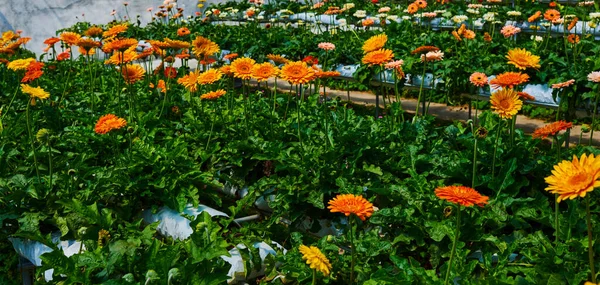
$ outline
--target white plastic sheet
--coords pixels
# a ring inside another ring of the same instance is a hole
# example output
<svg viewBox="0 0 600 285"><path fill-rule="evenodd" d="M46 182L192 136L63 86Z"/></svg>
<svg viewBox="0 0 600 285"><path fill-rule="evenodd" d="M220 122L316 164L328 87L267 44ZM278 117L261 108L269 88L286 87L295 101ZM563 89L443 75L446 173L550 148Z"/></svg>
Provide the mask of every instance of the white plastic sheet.
<svg viewBox="0 0 600 285"><path fill-rule="evenodd" d="M164 236L172 237L173 239L184 240L188 238L193 232L193 230L190 225L191 221L184 217L176 211L165 206L160 209L155 215L149 210L143 211L143 218L145 222L152 223L160 221L159 225L157 227L157 231ZM196 217L200 214L205 211L212 216L223 216L228 217L228 215L215 209L209 207L205 205L200 205L194 208L192 204L188 204L183 213Z"/></svg>

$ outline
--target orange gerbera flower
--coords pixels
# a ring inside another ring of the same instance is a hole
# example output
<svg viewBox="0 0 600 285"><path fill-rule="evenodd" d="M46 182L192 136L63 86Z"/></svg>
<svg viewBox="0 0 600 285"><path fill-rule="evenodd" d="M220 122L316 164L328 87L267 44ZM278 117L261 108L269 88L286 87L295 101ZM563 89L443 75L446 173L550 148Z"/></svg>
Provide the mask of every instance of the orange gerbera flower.
<svg viewBox="0 0 600 285"><path fill-rule="evenodd" d="M118 24L111 27L106 31L103 32L102 37L105 38L109 38L114 37L119 34L124 32L127 31L128 27L128 24L124 23L125 24Z"/></svg>
<svg viewBox="0 0 600 285"><path fill-rule="evenodd" d="M201 36L196 37L192 42L192 50L194 54L198 57L203 57L210 56L220 51L220 49L218 45L212 41L208 39Z"/></svg>
<svg viewBox="0 0 600 285"><path fill-rule="evenodd" d="M185 36L190 34L190 30L186 27L182 27L177 30L177 35L181 37Z"/></svg>
<svg viewBox="0 0 600 285"><path fill-rule="evenodd" d="M544 19L548 21L552 22L559 19L560 17L560 13L558 10L552 9L548 9L544 14Z"/></svg>
<svg viewBox="0 0 600 285"><path fill-rule="evenodd" d="M462 38L461 37L456 30L452 31L451 33L456 40L458 41L462 41Z"/></svg>
<svg viewBox="0 0 600 285"><path fill-rule="evenodd" d="M55 44L60 41L60 38L54 37L49 37L51 38L47 38L43 43L47 45L51 46Z"/></svg>
<svg viewBox="0 0 600 285"><path fill-rule="evenodd" d="M189 73L189 74L182 77L177 80L177 84L178 83L184 86L188 91L193 92L197 91L198 85L198 79L200 76L199 70L195 70L195 71Z"/></svg>
<svg viewBox="0 0 600 285"><path fill-rule="evenodd" d="M509 119L516 115L520 109L521 110L523 104L516 92L512 89L505 88L492 94L490 98L491 108L502 118Z"/></svg>
<svg viewBox="0 0 600 285"><path fill-rule="evenodd" d="M38 78L42 76L44 72L42 70L44 63L35 61L31 62L27 68L26 75L22 78L21 82L24 83L29 83Z"/></svg>
<svg viewBox="0 0 600 285"><path fill-rule="evenodd" d="M571 86L572 85L575 83L575 80L573 79L567 81L554 84L551 85L552 90L553 89L557 89Z"/></svg>
<svg viewBox="0 0 600 285"><path fill-rule="evenodd" d="M212 84L216 82L222 78L223 73L218 69L209 69L198 76L197 82L201 85Z"/></svg>
<svg viewBox="0 0 600 285"><path fill-rule="evenodd" d="M463 186L447 186L443 187L439 187L435 189L435 195L442 200L446 200L452 203L468 207L475 205L482 207L488 203L489 197L482 195L474 189L469 187Z"/></svg>
<svg viewBox="0 0 600 285"><path fill-rule="evenodd" d="M340 72L336 71L318 71L317 70L316 75L318 78L323 78L336 77L340 76Z"/></svg>
<svg viewBox="0 0 600 285"><path fill-rule="evenodd" d="M177 49L186 49L190 47L190 43L184 41L176 40L172 40L168 38L165 38L164 41L167 45L168 48L179 50Z"/></svg>
<svg viewBox="0 0 600 285"><path fill-rule="evenodd" d="M259 82L265 81L272 77L276 77L279 72L279 69L275 66L272 64L268 62L264 63L258 64L253 65L252 72L252 77L258 81Z"/></svg>
<svg viewBox="0 0 600 285"><path fill-rule="evenodd" d="M535 100L535 97L525 92L524 92L520 91L522 92L517 92L517 94L522 100L526 100L533 101Z"/></svg>
<svg viewBox="0 0 600 285"><path fill-rule="evenodd" d="M519 48L515 48L508 51L508 55L506 55L507 60L508 58L508 63L513 65L519 69L524 70L527 68L534 68L536 69L541 67L539 61L540 61L540 57L532 54L532 53L524 49Z"/></svg>
<svg viewBox="0 0 600 285"><path fill-rule="evenodd" d="M493 41L492 40L492 39L491 35L487 32L485 32L484 35L484 41L489 42Z"/></svg>
<svg viewBox="0 0 600 285"><path fill-rule="evenodd" d="M225 65L221 67L220 70L222 73L228 76L233 76L233 72L231 70L231 66L229 65Z"/></svg>
<svg viewBox="0 0 600 285"><path fill-rule="evenodd" d="M469 78L470 82L475 86L480 87L486 86L488 83L488 78L484 73L478 72L474 72Z"/></svg>
<svg viewBox="0 0 600 285"><path fill-rule="evenodd" d="M104 134L108 133L113 130L120 129L127 125L127 123L125 119L117 117L116 115L112 114L108 114L103 116L97 121L95 128L95 132L98 134Z"/></svg>
<svg viewBox="0 0 600 285"><path fill-rule="evenodd" d="M579 160L574 154L572 161L564 160L553 167L555 168L551 171L552 175L545 178L545 182L549 184L545 190L558 195L557 203L567 199L573 199L577 197L585 197L587 193L593 191L593 189L600 186L600 181L597 180L600 178L600 156L595 157L594 154L587 155L583 154Z"/></svg>
<svg viewBox="0 0 600 285"><path fill-rule="evenodd" d="M421 46L415 49L416 50L411 51L411 54L421 54L433 51L437 51L441 50L437 47L433 46Z"/></svg>
<svg viewBox="0 0 600 285"><path fill-rule="evenodd" d="M231 66L231 70L236 78L240 78L244 80L250 79L252 76L252 68L254 67L255 61L255 60L250 58L244 57L240 58L238 58L233 61L230 66Z"/></svg>
<svg viewBox="0 0 600 285"><path fill-rule="evenodd" d="M533 15L528 18L528 22L531 23L535 22L536 20L540 18L541 14L541 11L536 11Z"/></svg>
<svg viewBox="0 0 600 285"><path fill-rule="evenodd" d="M289 60L284 57L280 55L270 54L268 54L267 57L269 59L275 63L276 64L285 64L289 62L291 60Z"/></svg>
<svg viewBox="0 0 600 285"><path fill-rule="evenodd" d="M121 51L122 52L132 47L137 47L138 43L138 39L129 38L127 39L119 39L108 42L104 42L106 43L102 46L102 50L106 53L109 53L117 51Z"/></svg>
<svg viewBox="0 0 600 285"><path fill-rule="evenodd" d="M215 100L226 94L226 91L222 89L220 89L218 90L206 93L200 96L200 99L207 100Z"/></svg>
<svg viewBox="0 0 600 285"><path fill-rule="evenodd" d="M224 60L228 60L230 61L238 57L238 54L236 53L230 53L224 56L223 57Z"/></svg>
<svg viewBox="0 0 600 285"><path fill-rule="evenodd" d="M93 26L89 28L83 33L87 36L90 37L98 37L103 33L103 29L97 26Z"/></svg>
<svg viewBox="0 0 600 285"><path fill-rule="evenodd" d="M509 88L513 88L518 85L527 82L529 79L529 75L518 72L506 72L501 74L500 74L490 81L493 88L503 88L507 87Z"/></svg>
<svg viewBox="0 0 600 285"><path fill-rule="evenodd" d="M391 50L387 49L381 49L379 50L373 51L366 54L362 59L362 63L364 64L368 64L369 66L376 65L382 65L392 60L394 56L393 52Z"/></svg>
<svg viewBox="0 0 600 285"><path fill-rule="evenodd" d="M81 38L82 37L78 34L73 32L64 32L60 34L60 40L70 46L72 45L76 45Z"/></svg>
<svg viewBox="0 0 600 285"><path fill-rule="evenodd" d="M101 45L101 43L92 39L88 38L81 38L76 45L78 46L86 51L88 51L93 48L102 46Z"/></svg>
<svg viewBox="0 0 600 285"><path fill-rule="evenodd" d="M567 130L573 127L571 122L561 121L557 121L539 128L535 130L532 136L534 138L546 138L549 136L553 136L557 134L561 131Z"/></svg>
<svg viewBox="0 0 600 285"><path fill-rule="evenodd" d="M167 89L166 84L164 80L160 79L157 84L157 89L159 89L159 91L163 93L167 93L168 87Z"/></svg>
<svg viewBox="0 0 600 285"><path fill-rule="evenodd" d="M104 64L108 64L119 65L126 63L129 63L139 58L137 53L134 51L136 47L131 47L133 48L128 49L123 52L117 52L112 55L109 59L105 60Z"/></svg>
<svg viewBox="0 0 600 285"><path fill-rule="evenodd" d="M408 5L407 11L409 14L413 14L417 12L419 8L419 7L416 3L412 3Z"/></svg>
<svg viewBox="0 0 600 285"><path fill-rule="evenodd" d="M576 25L578 21L578 17L576 17L572 19L567 28L568 31L569 29L569 31L573 29Z"/></svg>
<svg viewBox="0 0 600 285"><path fill-rule="evenodd" d="M131 84L132 84L138 81L144 77L145 73L145 71L143 67L137 64L131 65L128 64L123 67L122 68L121 73L126 83Z"/></svg>
<svg viewBox="0 0 600 285"><path fill-rule="evenodd" d="M388 39L387 35L385 34L380 34L378 35L372 36L372 37L365 41L362 47L364 53L366 53L374 51L383 48L386 43Z"/></svg>
<svg viewBox="0 0 600 285"><path fill-rule="evenodd" d="M371 216L374 211L373 204L360 195L348 194L340 194L328 202L329 205L328 208L333 213L337 212L345 214L347 216L354 214L364 222L367 218Z"/></svg>
<svg viewBox="0 0 600 285"><path fill-rule="evenodd" d="M427 7L427 2L424 0L416 0L414 3L420 8L422 9Z"/></svg>
<svg viewBox="0 0 600 285"><path fill-rule="evenodd" d="M70 49L65 50L67 51L58 54L56 59L59 61L63 61L69 59L70 57Z"/></svg>
<svg viewBox="0 0 600 285"><path fill-rule="evenodd" d="M572 44L576 44L579 43L580 39L580 37L578 35L574 34L570 34L567 38L568 42Z"/></svg>
<svg viewBox="0 0 600 285"><path fill-rule="evenodd" d="M296 62L289 62L283 66L280 72L281 78L293 84L304 84L309 82L315 79L316 77L315 71L306 64L306 62L298 61Z"/></svg>

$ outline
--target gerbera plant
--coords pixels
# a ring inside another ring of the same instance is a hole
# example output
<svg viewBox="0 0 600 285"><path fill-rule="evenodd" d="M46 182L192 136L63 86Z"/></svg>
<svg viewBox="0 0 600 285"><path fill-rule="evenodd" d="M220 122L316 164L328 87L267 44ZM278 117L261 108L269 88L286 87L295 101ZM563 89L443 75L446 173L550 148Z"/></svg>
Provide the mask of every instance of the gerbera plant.
<svg viewBox="0 0 600 285"><path fill-rule="evenodd" d="M456 214L456 221L455 234L448 264L444 280L444 285L448 284L456 250L456 246L460 235L460 227L461 207L471 207L475 205L482 207L488 203L489 197L482 195L474 189L466 186L447 186L443 187L439 187L435 189L435 194L439 199L446 200L456 205L457 209Z"/></svg>
<svg viewBox="0 0 600 285"><path fill-rule="evenodd" d="M384 47L388 39L387 34L381 34L372 37L365 41L362 47L363 53L362 63L371 67L375 66L374 72L380 76L380 82L383 83L383 77L382 73L384 65L393 60L394 56L393 51L385 48ZM376 120L379 116L379 93L376 93L376 97L375 116Z"/></svg>
<svg viewBox="0 0 600 285"><path fill-rule="evenodd" d="M339 194L334 199L330 200L328 208L333 213L339 212L348 217L348 223L352 253L351 269L350 276L350 284L354 283L354 268L356 261L356 248L354 244L353 221L354 216L358 217L363 222L373 214L374 209L372 204L362 196L351 194Z"/></svg>

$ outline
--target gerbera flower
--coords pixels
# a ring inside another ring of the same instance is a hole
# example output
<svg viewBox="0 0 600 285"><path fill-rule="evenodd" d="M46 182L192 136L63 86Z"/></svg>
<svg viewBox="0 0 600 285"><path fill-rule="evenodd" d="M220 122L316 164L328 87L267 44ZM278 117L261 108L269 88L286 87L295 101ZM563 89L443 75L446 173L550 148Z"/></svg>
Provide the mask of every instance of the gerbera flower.
<svg viewBox="0 0 600 285"><path fill-rule="evenodd" d="M535 130L532 136L534 138L541 138L545 139L549 136L553 136L557 134L558 132L566 130L567 130L573 127L571 122L561 121L557 121L539 128Z"/></svg>
<svg viewBox="0 0 600 285"><path fill-rule="evenodd" d="M523 104L516 92L512 89L505 88L492 94L490 98L491 107L501 118L505 119L509 119L518 113L519 110L521 110Z"/></svg>
<svg viewBox="0 0 600 285"><path fill-rule="evenodd" d="M520 32L521 30L521 29L512 25L505 25L507 26L503 26L500 32L506 38L510 37Z"/></svg>
<svg viewBox="0 0 600 285"><path fill-rule="evenodd" d="M102 46L102 50L106 53L110 53L113 52L118 51L122 52L132 47L137 47L138 43L138 39L129 38L127 39L119 39L108 42L104 42L106 43Z"/></svg>
<svg viewBox="0 0 600 285"><path fill-rule="evenodd" d="M108 114L101 117L100 118L97 122L95 128L95 132L98 134L104 134L108 133L113 130L120 129L126 126L127 125L127 121L125 119L117 117L116 115L112 114Z"/></svg>
<svg viewBox="0 0 600 285"><path fill-rule="evenodd" d="M325 275L329 275L332 266L329 261L317 247L313 246L308 247L304 245L300 245L299 250L303 255L302 259L307 261L306 262L311 268L321 272Z"/></svg>
<svg viewBox="0 0 600 285"><path fill-rule="evenodd" d="M523 100L534 101L535 99L535 97L525 92L520 91L522 92L517 92L517 95Z"/></svg>
<svg viewBox="0 0 600 285"><path fill-rule="evenodd" d="M469 78L470 82L475 86L480 87L486 86L488 83L488 78L484 73L478 72L474 72Z"/></svg>
<svg viewBox="0 0 600 285"><path fill-rule="evenodd" d="M563 82L550 85L552 89L557 89L566 87L570 86L575 83L575 80L573 79Z"/></svg>
<svg viewBox="0 0 600 285"><path fill-rule="evenodd" d="M70 49L65 50L67 51L61 53L57 55L57 59L58 61L62 61L70 58Z"/></svg>
<svg viewBox="0 0 600 285"><path fill-rule="evenodd" d="M335 49L335 45L333 43L327 42L322 42L318 44L318 48L328 51L333 50Z"/></svg>
<svg viewBox="0 0 600 285"><path fill-rule="evenodd" d="M340 72L336 71L317 71L316 73L316 77L319 78L325 78L336 77L340 76Z"/></svg>
<svg viewBox="0 0 600 285"><path fill-rule="evenodd" d="M8 62L7 68L13 70L13 71L22 70L26 70L29 66L31 63L37 61L33 58L28 58L24 59L20 59L14 60L9 63Z"/></svg>
<svg viewBox="0 0 600 285"><path fill-rule="evenodd" d="M218 90L206 93L200 96L200 99L205 100L215 100L226 94L226 91L222 89L220 89Z"/></svg>
<svg viewBox="0 0 600 285"><path fill-rule="evenodd" d="M268 54L267 57L269 59L275 63L276 64L285 64L289 62L291 60L289 60L284 57L280 55L270 54Z"/></svg>
<svg viewBox="0 0 600 285"><path fill-rule="evenodd" d="M370 18L368 19L366 19L362 20L361 25L364 27L372 26L374 24L374 20Z"/></svg>
<svg viewBox="0 0 600 285"><path fill-rule="evenodd" d="M42 70L44 63L35 61L31 63L30 63L28 67L25 75L21 81L21 83L29 83L38 78L44 73Z"/></svg>
<svg viewBox="0 0 600 285"><path fill-rule="evenodd" d="M387 35L385 34L380 34L378 35L372 36L372 37L365 41L362 47L364 53L366 53L374 51L383 48L386 43L388 39Z"/></svg>
<svg viewBox="0 0 600 285"><path fill-rule="evenodd" d="M394 55L392 51L388 49L382 49L374 51L373 51L366 54L362 59L362 63L364 64L368 64L369 66L376 65L382 65L386 63L387 63L393 59Z"/></svg>
<svg viewBox="0 0 600 285"><path fill-rule="evenodd" d="M587 75L588 81L599 83L600 81L600 71L594 71L590 73Z"/></svg>
<svg viewBox="0 0 600 285"><path fill-rule="evenodd" d="M223 73L218 69L209 69L199 75L197 80L200 85L212 84L216 82L222 78Z"/></svg>
<svg viewBox="0 0 600 285"><path fill-rule="evenodd" d="M316 75L314 70L308 66L306 62L298 61L294 62L289 62L283 66L280 72L280 77L285 80L293 84L304 84L309 82L315 79Z"/></svg>
<svg viewBox="0 0 600 285"><path fill-rule="evenodd" d="M193 92L197 91L198 85L198 79L200 75L199 70L196 70L178 79L177 82L178 83L184 86L188 91Z"/></svg>
<svg viewBox="0 0 600 285"><path fill-rule="evenodd" d="M539 61L540 61L540 57L532 54L532 53L524 49L519 48L515 48L508 51L508 55L505 56L508 60L508 64L513 64L516 68L523 70L527 68L534 68L536 69L541 67Z"/></svg>
<svg viewBox="0 0 600 285"><path fill-rule="evenodd" d="M416 0L414 3L420 8L422 9L427 7L427 2L424 0Z"/></svg>
<svg viewBox="0 0 600 285"><path fill-rule="evenodd" d="M184 41L176 40L172 40L168 38L165 38L164 41L167 45L168 48L175 49L175 50L182 49L186 49L190 47L190 43Z"/></svg>
<svg viewBox="0 0 600 285"><path fill-rule="evenodd" d="M529 75L518 72L506 72L501 74L500 74L490 81L493 88L503 88L507 87L509 88L513 88L518 85L527 82L529 79Z"/></svg>
<svg viewBox="0 0 600 285"><path fill-rule="evenodd" d="M201 36L196 37L192 42L192 51L196 56L197 57L203 57L210 56L214 54L219 52L220 50L219 46L217 44L210 40Z"/></svg>
<svg viewBox="0 0 600 285"><path fill-rule="evenodd" d="M236 53L230 53L224 56L223 57L224 60L228 60L230 61L238 57L238 54Z"/></svg>
<svg viewBox="0 0 600 285"><path fill-rule="evenodd" d="M83 38L79 40L76 45L82 48L86 51L88 51L93 48L102 46L101 45L101 43L92 39L88 38Z"/></svg>
<svg viewBox="0 0 600 285"><path fill-rule="evenodd" d="M314 57L315 56L308 55L301 60L304 62L305 62L309 65L314 65L318 64L318 58Z"/></svg>
<svg viewBox="0 0 600 285"><path fill-rule="evenodd" d="M493 41L492 40L492 39L491 35L487 32L485 32L484 35L484 41L489 42Z"/></svg>
<svg viewBox="0 0 600 285"><path fill-rule="evenodd" d="M131 84L136 82L143 78L145 74L145 71L143 67L137 64L131 65L130 66L129 64L122 67L121 73L126 83Z"/></svg>
<svg viewBox="0 0 600 285"><path fill-rule="evenodd" d="M462 38L461 37L456 30L452 31L451 33L456 40L458 41L462 41Z"/></svg>
<svg viewBox="0 0 600 285"><path fill-rule="evenodd" d="M412 3L408 5L407 10L407 11L409 14L413 14L417 12L419 8L418 4Z"/></svg>
<svg viewBox="0 0 600 285"><path fill-rule="evenodd" d="M600 186L600 181L597 180L600 176L600 156L596 157L592 154L589 155L583 154L579 160L574 154L572 161L564 160L553 167L555 168L551 171L552 175L545 178L545 182L550 185L544 189L551 193L558 194L557 202L567 199L573 199L577 197L584 197L595 188Z"/></svg>
<svg viewBox="0 0 600 285"><path fill-rule="evenodd" d="M34 98L45 99L49 98L50 94L40 87L33 87L27 84L21 84L21 89L24 94L26 94L30 95L30 97Z"/></svg>
<svg viewBox="0 0 600 285"><path fill-rule="evenodd" d="M548 9L544 14L544 19L551 22L558 20L560 17L560 12L554 9Z"/></svg>
<svg viewBox="0 0 600 285"><path fill-rule="evenodd" d="M176 78L178 73L176 68L172 67L173 66L169 66L164 69L164 76L167 78Z"/></svg>
<svg viewBox="0 0 600 285"><path fill-rule="evenodd" d="M258 81L259 82L268 80L268 78L275 77L279 73L279 69L272 64L268 62L260 64L255 64L252 69L252 77Z"/></svg>
<svg viewBox="0 0 600 285"><path fill-rule="evenodd" d="M531 23L535 22L536 20L540 18L541 14L541 11L536 11L533 15L528 18L528 22Z"/></svg>
<svg viewBox="0 0 600 285"><path fill-rule="evenodd" d="M391 61L385 64L385 68L388 69L396 69L401 67L404 63L404 61L402 60L394 60L396 61Z"/></svg>
<svg viewBox="0 0 600 285"><path fill-rule="evenodd" d="M437 51L441 50L437 47L433 46L421 46L415 49L416 50L411 51L411 54L421 54L433 51Z"/></svg>
<svg viewBox="0 0 600 285"><path fill-rule="evenodd" d="M103 33L103 29L97 26L93 26L89 28L84 32L84 36L85 35L89 37L98 37Z"/></svg>
<svg viewBox="0 0 600 285"><path fill-rule="evenodd" d="M576 25L578 21L578 17L576 17L572 19L567 28L568 31L569 29L569 31L573 29Z"/></svg>
<svg viewBox="0 0 600 285"><path fill-rule="evenodd" d="M114 37L119 34L124 32L127 31L128 27L128 24L124 23L126 24L118 24L111 27L107 30L108 31L103 32L102 37L105 38L109 38Z"/></svg>
<svg viewBox="0 0 600 285"><path fill-rule="evenodd" d="M81 38L82 37L78 34L73 32L62 32L59 37L61 41L62 41L68 45L70 46L72 45L76 45Z"/></svg>
<svg viewBox="0 0 600 285"><path fill-rule="evenodd" d="M463 186L447 186L443 187L439 187L435 189L435 195L442 200L446 200L452 203L468 207L475 205L482 207L488 203L489 197L482 195L474 189L469 187Z"/></svg>
<svg viewBox="0 0 600 285"><path fill-rule="evenodd" d="M581 38L577 35L575 34L571 34L567 36L567 38L568 42L572 44L576 44L579 43L580 39Z"/></svg>
<svg viewBox="0 0 600 285"><path fill-rule="evenodd" d="M181 37L185 36L190 34L190 30L186 27L182 27L177 30L177 35Z"/></svg>
<svg viewBox="0 0 600 285"><path fill-rule="evenodd" d="M329 205L328 208L333 213L337 212L345 214L347 216L353 214L360 218L364 222L367 218L371 216L374 210L373 205L363 197L359 195L347 194L339 194L333 199L328 202Z"/></svg>
<svg viewBox="0 0 600 285"><path fill-rule="evenodd" d="M240 58L238 58L233 61L230 66L231 66L231 70L236 78L240 78L246 80L246 79L250 79L252 76L252 69L255 63L255 60L250 58L244 57Z"/></svg>
<svg viewBox="0 0 600 285"><path fill-rule="evenodd" d="M60 39L56 37L49 37L51 38L47 38L43 43L49 46L51 46L55 44L60 41Z"/></svg>
<svg viewBox="0 0 600 285"><path fill-rule="evenodd" d="M133 61L139 58L137 53L133 50L136 48L130 48L123 52L117 52L112 55L109 59L105 60L104 64L108 64L119 65L132 62Z"/></svg>
<svg viewBox="0 0 600 285"><path fill-rule="evenodd" d="M226 65L222 66L219 70L224 74L228 76L233 76L233 72L231 70L231 66L229 65Z"/></svg>
<svg viewBox="0 0 600 285"><path fill-rule="evenodd" d="M167 90L166 84L164 80L160 79L157 84L156 88L160 90L159 91L163 93L166 93L168 89Z"/></svg>
<svg viewBox="0 0 600 285"><path fill-rule="evenodd" d="M443 59L444 53L438 50L439 51L433 51L425 53L427 54L422 54L421 57L421 62L439 61Z"/></svg>

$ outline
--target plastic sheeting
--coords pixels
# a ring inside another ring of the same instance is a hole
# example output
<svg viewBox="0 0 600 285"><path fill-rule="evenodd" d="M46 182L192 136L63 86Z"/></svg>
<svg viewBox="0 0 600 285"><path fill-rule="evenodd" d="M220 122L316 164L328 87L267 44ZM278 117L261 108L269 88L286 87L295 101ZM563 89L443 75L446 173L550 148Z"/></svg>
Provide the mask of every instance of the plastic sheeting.
<svg viewBox="0 0 600 285"><path fill-rule="evenodd" d="M166 206L160 209L155 215L149 210L143 211L143 218L145 222L152 223L160 221L159 225L157 226L157 230L161 235L171 237L178 240L185 240L194 232L190 225L191 221L184 217L178 212ZM189 203L183 211L184 214L196 217L200 214L205 211L212 216L221 216L228 217L228 215L205 205L199 205L198 207L194 207Z"/></svg>

